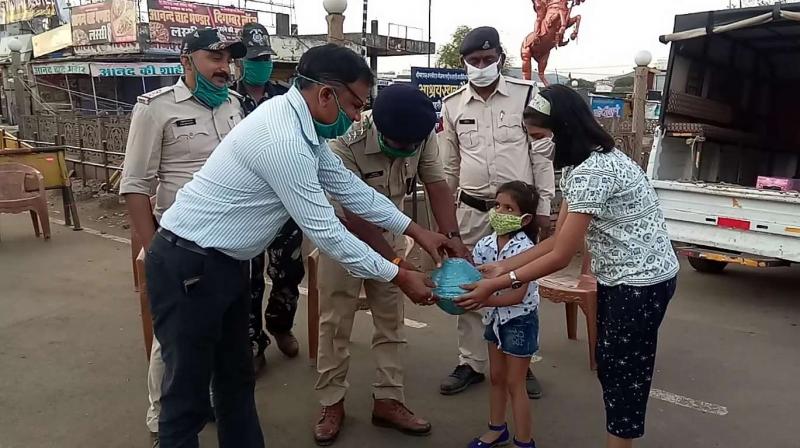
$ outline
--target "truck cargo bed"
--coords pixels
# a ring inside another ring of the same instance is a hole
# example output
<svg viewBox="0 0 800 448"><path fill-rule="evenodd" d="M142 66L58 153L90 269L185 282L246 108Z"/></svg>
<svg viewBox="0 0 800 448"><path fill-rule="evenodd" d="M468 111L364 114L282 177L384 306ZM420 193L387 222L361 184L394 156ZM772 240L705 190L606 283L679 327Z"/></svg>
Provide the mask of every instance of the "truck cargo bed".
<svg viewBox="0 0 800 448"><path fill-rule="evenodd" d="M677 181L655 180L653 184L659 196L668 225L670 236L673 241L687 243L737 252L750 253L800 263L800 193L768 191L732 185Z"/></svg>

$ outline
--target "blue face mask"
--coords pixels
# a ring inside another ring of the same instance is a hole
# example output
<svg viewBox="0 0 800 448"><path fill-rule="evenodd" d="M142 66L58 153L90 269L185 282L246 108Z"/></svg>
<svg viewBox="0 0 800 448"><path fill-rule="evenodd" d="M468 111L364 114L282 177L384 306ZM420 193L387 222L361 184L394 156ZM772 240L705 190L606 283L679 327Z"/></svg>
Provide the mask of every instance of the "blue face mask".
<svg viewBox="0 0 800 448"><path fill-rule="evenodd" d="M339 103L338 96L334 90L333 93L338 109L338 115L336 121L330 124L324 124L312 118L318 136L327 139L334 139L345 135L351 127L353 122L344 111ZM330 87L323 83L301 75L297 75L306 80L326 87Z"/></svg>

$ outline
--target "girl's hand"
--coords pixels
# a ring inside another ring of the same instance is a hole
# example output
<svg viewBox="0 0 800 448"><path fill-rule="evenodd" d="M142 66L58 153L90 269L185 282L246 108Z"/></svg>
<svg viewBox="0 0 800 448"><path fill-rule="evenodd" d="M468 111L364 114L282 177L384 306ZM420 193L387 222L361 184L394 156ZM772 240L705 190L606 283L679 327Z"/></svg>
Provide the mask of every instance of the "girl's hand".
<svg viewBox="0 0 800 448"><path fill-rule="evenodd" d="M456 300L455 301L459 306L467 310L471 311L490 306L490 299L496 291L489 280L482 280L478 282L461 286L462 289L469 291L468 293L463 295Z"/></svg>
<svg viewBox="0 0 800 448"><path fill-rule="evenodd" d="M484 278L489 279L496 278L506 273L499 263L494 262L492 263L488 263L478 266L477 268Z"/></svg>

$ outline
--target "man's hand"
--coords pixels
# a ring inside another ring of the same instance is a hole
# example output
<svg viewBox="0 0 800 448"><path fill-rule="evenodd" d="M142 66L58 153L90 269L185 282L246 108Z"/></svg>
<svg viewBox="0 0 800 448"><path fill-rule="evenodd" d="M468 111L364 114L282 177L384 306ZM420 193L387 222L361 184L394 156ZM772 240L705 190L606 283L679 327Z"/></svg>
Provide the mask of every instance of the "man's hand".
<svg viewBox="0 0 800 448"><path fill-rule="evenodd" d="M473 263L472 256L472 252L464 244L460 237L454 237L450 239L450 243L447 249L448 255L452 257L465 259Z"/></svg>
<svg viewBox="0 0 800 448"><path fill-rule="evenodd" d="M404 269L409 271L420 272L419 268L406 260L402 260L398 265L401 269Z"/></svg>
<svg viewBox="0 0 800 448"><path fill-rule="evenodd" d="M428 306L435 303L436 299L433 295L432 289L435 285L428 275L420 272L412 271L405 269L401 267L392 282L402 290L409 298L413 302L418 305Z"/></svg>
<svg viewBox="0 0 800 448"><path fill-rule="evenodd" d="M551 217L543 215L535 215L535 221L539 229L539 241L543 241L548 238L551 234Z"/></svg>
<svg viewBox="0 0 800 448"><path fill-rule="evenodd" d="M423 228L416 223L412 222L406 230L406 234L414 239L417 244L430 254L437 268L441 266L442 260L442 255L449 250L451 241L443 235L428 230Z"/></svg>

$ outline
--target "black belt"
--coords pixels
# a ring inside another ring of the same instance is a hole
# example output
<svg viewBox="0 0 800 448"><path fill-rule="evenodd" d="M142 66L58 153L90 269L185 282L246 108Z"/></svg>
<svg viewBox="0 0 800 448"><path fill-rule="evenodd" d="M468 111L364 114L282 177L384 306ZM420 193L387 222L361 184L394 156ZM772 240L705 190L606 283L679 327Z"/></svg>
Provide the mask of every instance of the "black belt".
<svg viewBox="0 0 800 448"><path fill-rule="evenodd" d="M461 191L459 196L459 200L466 205L484 213L488 212L495 207L497 201L493 200L486 200L473 197L463 191Z"/></svg>
<svg viewBox="0 0 800 448"><path fill-rule="evenodd" d="M160 227L157 232L160 236L170 243L174 245L190 251L204 256L208 255L212 252L208 249L203 248L193 242L180 237L168 230Z"/></svg>

